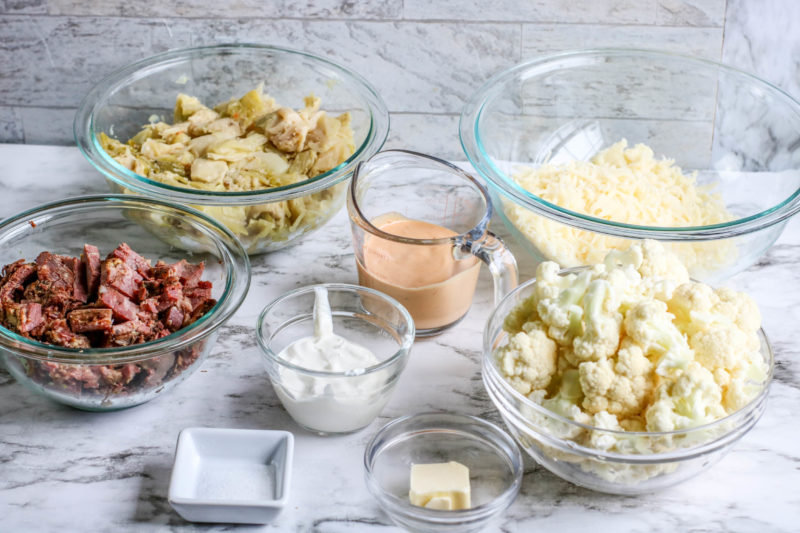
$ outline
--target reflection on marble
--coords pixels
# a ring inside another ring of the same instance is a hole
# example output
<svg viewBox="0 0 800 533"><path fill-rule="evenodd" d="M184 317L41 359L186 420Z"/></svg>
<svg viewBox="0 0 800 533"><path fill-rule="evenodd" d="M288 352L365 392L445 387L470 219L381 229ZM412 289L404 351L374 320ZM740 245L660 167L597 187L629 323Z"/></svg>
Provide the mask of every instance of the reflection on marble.
<svg viewBox="0 0 800 533"><path fill-rule="evenodd" d="M252 327L263 304L292 288L320 281L356 282L356 275L345 214L340 212L331 223L293 248L253 259L253 284L244 306L221 331L220 338L202 368L168 394L140 407L113 413L84 413L49 402L23 388L0 370L0 513L3 531L88 531L107 532L160 531L227 531L230 525L193 525L182 520L167 503L166 496L177 435L182 428L194 426L289 430L297 437L290 504L275 523L249 531L376 532L401 531L391 525L367 491L363 481L362 455L366 442L379 426L396 417L418 411L453 410L500 421L484 390L479 373L482 328L491 306L492 290L488 274L483 271L473 307L460 326L440 336L415 343L408 366L390 402L378 420L364 430L346 437L320 438L298 428L282 408L263 370ZM776 349L778 365L766 413L757 426L736 445L730 455L706 473L679 486L654 495L626 498L598 494L567 484L527 458L522 493L503 518L487 530L493 532L558 531L562 532L595 531L796 531L800 509L800 454L796 443L800 440L800 350L795 333L800 317L797 297L800 286L800 220L791 223L778 243L752 268L730 281L733 286L751 292L761 306L766 330ZM47 201L82 193L105 192L106 185L74 148L0 145L0 217ZM531 261L519 254L523 280L533 273Z"/></svg>

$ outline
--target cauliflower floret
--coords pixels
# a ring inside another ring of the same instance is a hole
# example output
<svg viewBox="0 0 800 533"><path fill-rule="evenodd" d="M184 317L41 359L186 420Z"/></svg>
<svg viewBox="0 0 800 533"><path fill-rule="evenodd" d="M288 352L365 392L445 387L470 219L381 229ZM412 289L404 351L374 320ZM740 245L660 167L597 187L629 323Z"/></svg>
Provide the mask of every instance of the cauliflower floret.
<svg viewBox="0 0 800 533"><path fill-rule="evenodd" d="M536 300L534 296L531 296L516 305L509 313L504 320L503 325L503 329L509 333L516 333L520 331L525 323L538 318L536 311Z"/></svg>
<svg viewBox="0 0 800 533"><path fill-rule="evenodd" d="M695 359L712 372L718 369L733 371L737 369L743 364L750 363L750 354L758 353L759 347L758 337L754 334L748 334L732 324L714 324L706 329L698 331L689 337L689 345L695 352Z"/></svg>
<svg viewBox="0 0 800 533"><path fill-rule="evenodd" d="M555 383L551 384L551 389L555 389L556 393L552 397L545 399L541 402L543 406L556 413L567 418L583 423L590 423L591 418L588 414L581 410L580 405L583 394L580 383L579 372L574 369L569 369L559 376Z"/></svg>
<svg viewBox="0 0 800 533"><path fill-rule="evenodd" d="M618 439L616 435L600 431L590 431L589 444L594 448L601 450L608 450L614 447L618 444ZM616 416L605 411L602 411L595 414L591 420L591 425L602 430L623 431Z"/></svg>
<svg viewBox="0 0 800 533"><path fill-rule="evenodd" d="M607 271L604 277L610 285L610 296L613 302L610 306L624 314L634 304L642 300L642 291L641 287L642 279L638 271L630 265L619 267Z"/></svg>
<svg viewBox="0 0 800 533"><path fill-rule="evenodd" d="M573 339L573 354L582 361L594 361L613 355L619 347L622 316L613 306L615 300L611 294L611 286L606 280L596 279L590 283L583 300L584 315L583 334Z"/></svg>
<svg viewBox="0 0 800 533"><path fill-rule="evenodd" d="M666 279L673 280L680 283L689 281L689 275L687 270L678 257L656 241L648 239L639 244L632 245L632 247L641 246L643 258L641 264L637 269L643 278Z"/></svg>
<svg viewBox="0 0 800 533"><path fill-rule="evenodd" d="M538 301L557 298L564 284L565 278L559 276L560 267L557 263L550 261L544 261L538 265L535 273L536 281L533 294L537 302Z"/></svg>
<svg viewBox="0 0 800 533"><path fill-rule="evenodd" d="M750 365L739 369L731 379L729 384L725 389L723 395L723 406L728 414L732 413L749 404L764 387L764 382L767 378L768 368L762 359L757 362L754 362Z"/></svg>
<svg viewBox="0 0 800 533"><path fill-rule="evenodd" d="M690 281L682 284L675 289L671 297L667 303L669 311L675 316L675 322L680 325L681 329L690 335L702 329L715 320L713 310L719 302L719 298L711 287L702 283Z"/></svg>
<svg viewBox="0 0 800 533"><path fill-rule="evenodd" d="M604 267L609 271L621 267L630 266L638 270L642 264L644 257L642 247L639 245L634 245L625 250L618 250L614 249L609 251L604 258Z"/></svg>
<svg viewBox="0 0 800 533"><path fill-rule="evenodd" d="M585 410L590 413L608 412L622 418L632 417L640 413L650 396L653 385L652 372L652 364L639 347L626 338L622 344L615 359L606 359L596 362L586 362L579 365L580 383L585 396L582 405Z"/></svg>
<svg viewBox="0 0 800 533"><path fill-rule="evenodd" d="M577 275L560 276L554 275L551 267L541 267L547 263L542 263L537 270L537 285L541 281L543 287L540 294L547 294L547 297L539 298L536 309L541 319L548 327L547 331L548 335L561 345L570 345L575 337L582 333L582 319L584 312L581 302L593 276L591 271L584 271ZM540 273L545 278L540 278Z"/></svg>
<svg viewBox="0 0 800 533"><path fill-rule="evenodd" d="M685 368L693 357L685 337L673 323L674 316L667 311L667 306L664 302L655 300L641 302L630 309L624 320L625 333L641 347L644 354L649 358L657 358L655 372L663 377L678 369Z"/></svg>
<svg viewBox="0 0 800 533"><path fill-rule="evenodd" d="M714 311L727 317L733 321L741 329L745 331L757 331L761 326L761 316L756 302L749 296L745 293L726 288L721 288L716 290L719 301L714 308Z"/></svg>
<svg viewBox="0 0 800 533"><path fill-rule="evenodd" d="M525 325L526 331L522 331L512 336L507 344L498 351L497 358L501 372L505 375L514 388L522 394L529 395L533 390L546 388L556 370L556 344L545 333L540 326L530 323Z"/></svg>
<svg viewBox="0 0 800 533"><path fill-rule="evenodd" d="M724 417L726 413L721 404L722 398L722 391L715 381L712 373L697 362L691 362L675 381L664 381L656 390L656 400L650 405L645 414L647 431L670 431L686 429L704 424Z"/></svg>

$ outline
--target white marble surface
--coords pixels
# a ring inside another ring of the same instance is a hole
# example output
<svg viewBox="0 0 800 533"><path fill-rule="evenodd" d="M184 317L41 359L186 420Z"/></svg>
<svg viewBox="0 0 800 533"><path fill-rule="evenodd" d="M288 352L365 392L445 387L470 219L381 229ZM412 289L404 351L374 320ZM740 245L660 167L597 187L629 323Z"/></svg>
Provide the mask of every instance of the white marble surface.
<svg viewBox="0 0 800 533"><path fill-rule="evenodd" d="M35 396L0 369L0 530L5 532L50 531L241 531L397 532L364 487L362 460L364 445L377 428L393 418L418 411L453 410L497 420L496 411L484 392L479 373L481 332L490 307L489 276L483 273L474 306L459 327L441 336L417 342L394 396L378 420L361 432L345 437L321 438L300 430L282 409L265 375L252 330L259 310L269 300L292 288L320 281L357 281L346 220L343 211L328 226L293 248L253 260L253 282L246 303L222 331L218 343L201 369L164 397L125 411L101 414L76 411ZM633 498L601 495L568 484L527 459L522 494L490 532L570 531L744 531L794 532L800 522L800 413L800 346L796 339L800 291L800 218L790 223L780 240L757 265L730 281L731 286L751 292L762 308L765 326L776 350L777 368L765 416L721 462L699 477L657 494ZM189 524L170 508L166 496L178 431L189 426L286 429L297 436L290 505L274 524L261 527ZM104 182L73 147L1 145L0 154L0 218L52 199L106 190ZM521 255L523 280L531 275L531 265Z"/></svg>

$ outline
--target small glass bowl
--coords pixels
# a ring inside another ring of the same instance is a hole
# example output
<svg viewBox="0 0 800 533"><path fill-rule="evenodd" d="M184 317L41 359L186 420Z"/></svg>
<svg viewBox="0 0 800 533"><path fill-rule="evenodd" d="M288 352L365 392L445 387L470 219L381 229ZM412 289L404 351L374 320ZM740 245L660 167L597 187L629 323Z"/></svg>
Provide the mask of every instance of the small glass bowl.
<svg viewBox="0 0 800 533"><path fill-rule="evenodd" d="M265 367L273 387L286 410L299 425L308 430L323 435L352 433L368 425L376 418L388 401L407 362L415 334L414 322L407 310L396 300L380 292L355 285L328 283L296 289L285 294L268 304L259 316L256 329ZM317 371L294 365L278 355L289 345L299 339L313 335L314 329L313 313L316 287L326 288L333 318L333 333L370 350L381 362L371 367L343 372Z"/></svg>
<svg viewBox="0 0 800 533"><path fill-rule="evenodd" d="M472 416L452 413L420 413L396 419L379 430L367 445L364 458L366 483L369 490L378 501L381 507L395 523L411 531L422 532L439 532L448 531L466 533L481 530L496 516L509 507L516 497L521 487L523 468L521 453L512 438L494 424ZM429 509L413 505L409 502L410 472L412 464L438 463L455 461L469 467L472 507L466 510L446 511Z"/></svg>
<svg viewBox="0 0 800 533"><path fill-rule="evenodd" d="M588 489L611 494L634 495L650 493L675 485L693 477L708 469L728 453L736 442L753 428L763 414L774 369L774 356L763 329L759 330L760 352L769 369L759 391L750 402L739 410L719 420L689 429L666 432L642 432L607 430L568 419L531 400L512 387L497 367L494 351L508 341L508 334L502 327L510 311L533 294L535 280L531 279L511 292L491 314L484 331L482 377L489 396L502 416L506 426L522 449L548 470L565 480ZM624 452L588 446L589 441L609 446L611 442ZM562 275L581 271L588 267L561 270Z"/></svg>
<svg viewBox="0 0 800 533"><path fill-rule="evenodd" d="M76 144L90 163L101 172L114 192L137 194L193 206L226 225L241 240L249 255L270 252L285 247L324 225L344 204L347 182L357 163L379 151L388 136L389 114L383 99L364 78L342 66L305 52L265 45L238 43L173 50L128 65L108 75L87 94L76 113L74 128ZM208 191L167 185L134 173L111 158L101 146L98 137L101 132L124 142L139 132L151 116L172 117L176 97L180 92L197 97L206 105L214 105L242 95L260 85L281 105L297 107L309 93L321 98L321 108L336 114L350 112L356 150L348 159L329 171L299 183L261 190L238 192ZM292 214L288 217L273 219L274 212Z"/></svg>
<svg viewBox="0 0 800 533"><path fill-rule="evenodd" d="M598 49L565 52L525 62L497 74L476 91L465 106L460 121L460 141L470 163L489 182L495 208L514 237L537 261L555 260L564 268L599 263L610 248L625 249L635 240L648 238L668 243L698 280L715 283L753 265L781 234L789 218L800 210L800 102L784 91L748 73L709 60L654 50ZM631 146L643 142L652 148L656 156L672 158L684 173L696 172L698 185L711 185L734 218L727 222L693 227L646 225L646 221L619 222L567 209L547 201L519 185L514 178L519 166L536 167L548 162L585 161L624 137Z"/></svg>
<svg viewBox="0 0 800 533"><path fill-rule="evenodd" d="M218 302L208 313L192 324L158 340L124 347L77 349L41 343L0 326L0 358L14 378L31 390L52 400L84 410L107 411L131 407L148 401L166 392L199 368L213 345L220 328L239 308L248 290L250 279L250 265L247 255L239 242L228 229L198 211L166 202L133 196L108 195L78 197L44 205L13 216L0 223L0 265L6 265L19 259L34 260L41 251L73 256L79 256L85 243L96 245L104 256L123 242L145 258L171 263L183 259L193 262L205 261L204 280L212 282L212 296ZM121 371L135 375L126 382L114 379ZM183 246L178 249L167 244L174 238L183 240Z"/></svg>

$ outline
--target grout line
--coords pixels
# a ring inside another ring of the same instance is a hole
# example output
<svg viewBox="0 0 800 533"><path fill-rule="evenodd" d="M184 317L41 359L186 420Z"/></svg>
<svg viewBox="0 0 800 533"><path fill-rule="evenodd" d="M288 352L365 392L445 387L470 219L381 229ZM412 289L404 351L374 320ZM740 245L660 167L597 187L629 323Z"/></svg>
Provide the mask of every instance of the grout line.
<svg viewBox="0 0 800 533"><path fill-rule="evenodd" d="M606 116L602 117L593 117L602 120L654 120L668 122L706 123L711 119L692 119L653 117L623 117ZM426 111L392 110L388 110L392 115L413 116L419 115L448 118L449 117L460 117L461 111ZM23 108L30 109L53 110L59 110L72 111L77 110L77 106L71 107L48 106L42 105L6 104L0 104L0 108L6 108L19 109ZM539 116L544 119L551 118L561 118L557 117Z"/></svg>
<svg viewBox="0 0 800 533"><path fill-rule="evenodd" d="M0 103L0 108L6 108L19 109L23 108L32 109L57 110L70 110L74 111L77 110L77 105L73 106L60 106L38 105L23 104L9 103Z"/></svg>
<svg viewBox="0 0 800 533"><path fill-rule="evenodd" d="M719 60L720 62L723 61L724 56L726 32L727 22L728 6L729 0L725 0L725 8L723 14L722 37L720 45Z"/></svg>
<svg viewBox="0 0 800 533"><path fill-rule="evenodd" d="M0 13L0 18L16 17L29 18L68 18L89 19L93 18L149 21L168 20L180 21L185 20L230 21L282 21L315 22L323 23L330 22L350 22L384 24L406 23L413 24L426 24L475 25L546 25L569 26L637 27L665 28L680 29L724 29L725 26L661 24L657 24L638 22L627 23L611 22L573 22L550 20L480 20L424 19L391 18L383 19L357 18L279 17L281 18L250 16L245 15L232 17L187 16L178 16L166 17L162 15L140 16L89 14L52 14Z"/></svg>

